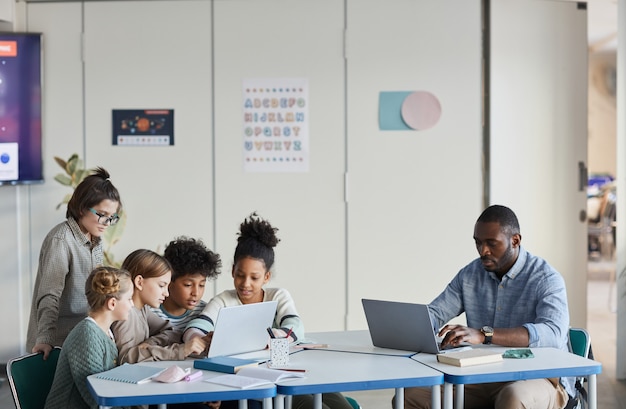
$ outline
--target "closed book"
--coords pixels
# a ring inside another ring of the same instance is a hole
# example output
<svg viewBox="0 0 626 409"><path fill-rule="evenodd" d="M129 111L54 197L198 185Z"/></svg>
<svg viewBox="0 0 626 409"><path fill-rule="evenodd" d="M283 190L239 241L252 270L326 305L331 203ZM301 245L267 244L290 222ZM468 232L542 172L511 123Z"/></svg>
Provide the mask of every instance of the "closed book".
<svg viewBox="0 0 626 409"><path fill-rule="evenodd" d="M139 384L147 382L158 375L166 369L164 368L135 364L130 364L126 363L96 375L97 378L102 379L135 384Z"/></svg>
<svg viewBox="0 0 626 409"><path fill-rule="evenodd" d="M209 358L194 360L194 368L199 369L235 374L242 368L248 366L253 366L258 365L258 360L237 358L226 356L218 356Z"/></svg>
<svg viewBox="0 0 626 409"><path fill-rule="evenodd" d="M498 362L503 360L502 354L501 352L497 352L488 348L480 348L476 349L472 349L455 352L450 352L437 354L437 358L438 362L458 366L460 367Z"/></svg>

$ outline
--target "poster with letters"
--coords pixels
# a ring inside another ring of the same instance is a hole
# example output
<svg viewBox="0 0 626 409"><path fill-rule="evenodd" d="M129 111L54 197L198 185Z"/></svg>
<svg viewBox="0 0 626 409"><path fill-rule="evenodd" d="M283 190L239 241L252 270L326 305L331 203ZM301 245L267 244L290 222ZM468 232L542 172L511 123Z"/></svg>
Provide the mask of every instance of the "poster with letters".
<svg viewBox="0 0 626 409"><path fill-rule="evenodd" d="M244 172L309 172L308 97L308 79L244 79L243 84L243 152Z"/></svg>

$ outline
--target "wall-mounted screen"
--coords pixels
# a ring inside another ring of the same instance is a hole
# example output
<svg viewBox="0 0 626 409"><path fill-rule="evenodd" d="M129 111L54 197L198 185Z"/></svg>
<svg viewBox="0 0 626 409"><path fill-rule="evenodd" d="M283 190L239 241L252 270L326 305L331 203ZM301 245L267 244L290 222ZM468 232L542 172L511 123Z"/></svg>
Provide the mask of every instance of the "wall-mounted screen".
<svg viewBox="0 0 626 409"><path fill-rule="evenodd" d="M10 185L43 182L42 133L41 111L42 101L41 91L42 87L42 35L38 33L0 33L0 185Z"/></svg>

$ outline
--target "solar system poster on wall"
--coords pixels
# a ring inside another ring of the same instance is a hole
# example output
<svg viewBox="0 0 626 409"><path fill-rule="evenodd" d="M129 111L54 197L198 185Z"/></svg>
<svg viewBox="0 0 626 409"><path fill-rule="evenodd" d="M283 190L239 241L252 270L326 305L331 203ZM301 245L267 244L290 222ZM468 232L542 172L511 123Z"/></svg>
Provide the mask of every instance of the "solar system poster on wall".
<svg viewBox="0 0 626 409"><path fill-rule="evenodd" d="M267 79L243 79L243 164L245 172L309 172L309 143L308 80L295 78Z"/></svg>
<svg viewBox="0 0 626 409"><path fill-rule="evenodd" d="M122 146L167 146L174 145L174 109L112 109L112 144Z"/></svg>

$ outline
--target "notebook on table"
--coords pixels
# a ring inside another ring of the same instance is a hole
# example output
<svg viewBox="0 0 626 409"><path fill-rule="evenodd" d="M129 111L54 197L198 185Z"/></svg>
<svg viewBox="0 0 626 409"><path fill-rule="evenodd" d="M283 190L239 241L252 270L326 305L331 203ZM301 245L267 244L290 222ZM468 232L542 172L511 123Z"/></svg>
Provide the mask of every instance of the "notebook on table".
<svg viewBox="0 0 626 409"><path fill-rule="evenodd" d="M226 356L235 355L264 350L267 346L269 337L267 328L272 327L277 307L277 300L221 308L216 319L213 335L207 357Z"/></svg>
<svg viewBox="0 0 626 409"><path fill-rule="evenodd" d="M401 302L366 299L361 299L373 345L377 347L411 351L418 353L422 352L434 354L461 349L455 348L441 350L439 340L435 332L427 305Z"/></svg>
<svg viewBox="0 0 626 409"><path fill-rule="evenodd" d="M101 379L136 384L140 384L148 382L154 377L155 377L165 370L165 368L156 367L137 364L130 364L126 363L96 375L97 378Z"/></svg>
<svg viewBox="0 0 626 409"><path fill-rule="evenodd" d="M301 373L270 369L256 366L252 367L248 366L240 370L235 374L228 374L210 378L204 381L233 387L243 389L260 386L268 384L274 384L279 381L289 379L305 378L305 375Z"/></svg>

